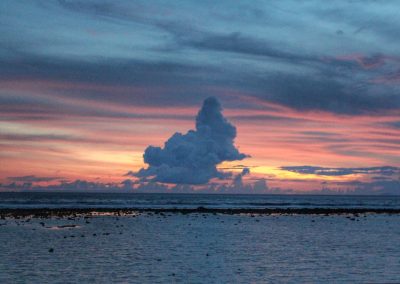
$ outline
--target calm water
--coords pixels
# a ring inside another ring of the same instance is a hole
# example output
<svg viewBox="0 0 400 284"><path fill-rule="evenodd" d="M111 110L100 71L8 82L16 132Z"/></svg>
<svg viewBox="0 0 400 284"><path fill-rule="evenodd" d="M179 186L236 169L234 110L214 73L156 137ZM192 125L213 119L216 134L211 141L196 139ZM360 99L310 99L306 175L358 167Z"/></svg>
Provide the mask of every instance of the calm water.
<svg viewBox="0 0 400 284"><path fill-rule="evenodd" d="M82 208L87 207L103 207L122 208L126 207L145 208L195 208L200 206L212 208L283 208L289 207L294 208L304 207L355 208L359 207L378 208L400 208L400 196L340 196L318 195L231 195L201 194L148 194L126 193L0 193L0 208L32 208L49 207L53 208L62 207Z"/></svg>
<svg viewBox="0 0 400 284"><path fill-rule="evenodd" d="M400 215L368 214L351 219L344 215L320 216L311 215L269 216L202 214L171 214L161 215L144 213L136 216L98 216L87 219L83 218L11 219L0 220L0 283L400 283ZM0 197L1 207L160 207L312 207L399 207L399 199L395 197L303 196L265 196L126 194L58 194L40 193L28 194L2 193Z"/></svg>

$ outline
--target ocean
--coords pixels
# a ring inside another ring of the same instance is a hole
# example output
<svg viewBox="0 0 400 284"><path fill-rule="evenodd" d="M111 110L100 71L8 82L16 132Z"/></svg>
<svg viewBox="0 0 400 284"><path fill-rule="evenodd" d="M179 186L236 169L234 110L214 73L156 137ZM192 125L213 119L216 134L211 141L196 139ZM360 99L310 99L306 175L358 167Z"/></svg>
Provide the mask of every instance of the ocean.
<svg viewBox="0 0 400 284"><path fill-rule="evenodd" d="M400 214L333 214L328 216L311 214L272 214L268 215L246 214L207 214L203 213L183 214L142 212L127 215L103 214L88 216L51 217L46 218L18 217L3 217L0 221L0 283L400 283ZM389 196L344 196L232 195L131 194L104 193L0 193L0 208L195 208L199 207L214 208L400 208L400 198Z"/></svg>
<svg viewBox="0 0 400 284"><path fill-rule="evenodd" d="M199 207L216 208L383 208L400 209L400 196L360 196L338 195L248 195L226 194L191 194L123 193L84 193L62 192L4 192L0 194L0 208L116 208L195 208Z"/></svg>

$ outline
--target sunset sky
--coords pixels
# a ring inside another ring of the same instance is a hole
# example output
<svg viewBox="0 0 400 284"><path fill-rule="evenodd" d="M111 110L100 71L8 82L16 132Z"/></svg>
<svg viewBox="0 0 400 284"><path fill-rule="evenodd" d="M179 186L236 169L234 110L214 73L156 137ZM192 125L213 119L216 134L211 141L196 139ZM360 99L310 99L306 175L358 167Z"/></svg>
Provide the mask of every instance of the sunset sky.
<svg viewBox="0 0 400 284"><path fill-rule="evenodd" d="M0 190L42 189L73 190L104 190L193 191L247 193L335 192L400 194L400 3L396 1L120 1L87 0L77 1L1 0L0 8ZM220 127L236 126L236 136L212 140L218 148L232 147L216 159L217 172L204 171L200 162L198 175L192 175L192 165L202 158L190 153L190 165L178 166L190 175L179 173L184 178L161 178L158 170L162 165L172 175L178 169L161 158L152 164L144 163L143 156L148 146L160 147L177 132L183 133L176 145L187 145L187 132L195 133L190 149L195 151L204 146L200 130L196 130L196 117L205 99L210 97L223 107Z"/></svg>

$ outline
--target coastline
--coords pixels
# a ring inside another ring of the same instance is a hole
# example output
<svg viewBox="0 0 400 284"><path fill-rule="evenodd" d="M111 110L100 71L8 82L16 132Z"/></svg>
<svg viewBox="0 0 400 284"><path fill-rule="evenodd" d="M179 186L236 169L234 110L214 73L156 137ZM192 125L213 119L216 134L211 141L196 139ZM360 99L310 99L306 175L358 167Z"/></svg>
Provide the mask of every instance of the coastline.
<svg viewBox="0 0 400 284"><path fill-rule="evenodd" d="M258 215L271 215L275 214L280 215L347 215L370 214L400 214L400 209L386 208L212 208L198 207L196 208L4 208L0 209L0 218L2 219L11 217L16 218L30 217L43 218L59 217L80 216L94 216L99 213L120 216L144 213L163 214L169 213L172 214L199 214L197 213L208 214L237 215L243 214Z"/></svg>

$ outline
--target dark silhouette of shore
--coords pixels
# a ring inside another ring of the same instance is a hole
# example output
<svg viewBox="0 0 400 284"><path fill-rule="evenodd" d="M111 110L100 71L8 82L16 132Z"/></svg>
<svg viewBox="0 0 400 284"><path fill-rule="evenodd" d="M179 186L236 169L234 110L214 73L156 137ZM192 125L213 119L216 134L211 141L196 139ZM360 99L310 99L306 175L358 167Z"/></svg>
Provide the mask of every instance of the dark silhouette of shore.
<svg viewBox="0 0 400 284"><path fill-rule="evenodd" d="M28 217L28 216L40 218L82 216L89 216L99 214L107 214L119 216L142 213L165 214L165 213L182 214L209 213L207 214L226 214L230 215L239 214L269 215L273 214L290 215L337 215L350 214L354 215L363 214L400 214L400 209L372 208L229 208L231 209L198 207L196 208L112 208L44 208L22 209L0 209L0 218L12 217L17 218Z"/></svg>

